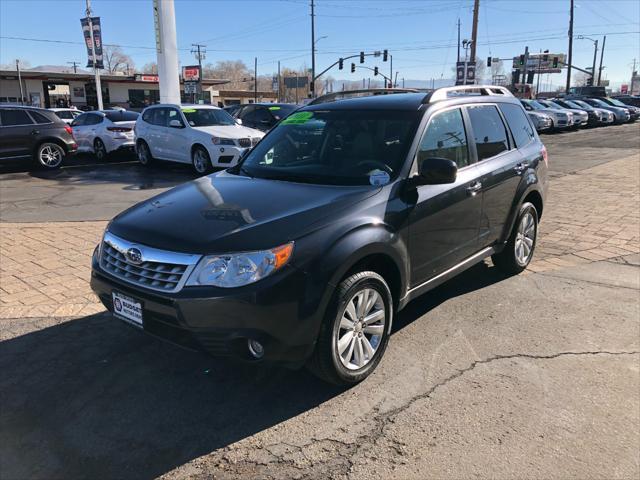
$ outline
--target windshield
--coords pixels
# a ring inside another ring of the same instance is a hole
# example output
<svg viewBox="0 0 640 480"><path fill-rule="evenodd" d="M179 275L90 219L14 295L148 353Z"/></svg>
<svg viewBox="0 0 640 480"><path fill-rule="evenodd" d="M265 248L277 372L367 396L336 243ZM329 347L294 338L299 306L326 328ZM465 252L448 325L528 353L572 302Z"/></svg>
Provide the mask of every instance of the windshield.
<svg viewBox="0 0 640 480"><path fill-rule="evenodd" d="M603 107L609 107L610 105L603 101L598 99L591 99L590 98L589 103L597 105Z"/></svg>
<svg viewBox="0 0 640 480"><path fill-rule="evenodd" d="M591 110L591 107L587 104L581 105L576 102L578 101L566 101L564 102L572 108L583 109Z"/></svg>
<svg viewBox="0 0 640 480"><path fill-rule="evenodd" d="M587 107L591 108L593 107L589 104L581 100L574 100L573 102L580 106L581 107Z"/></svg>
<svg viewBox="0 0 640 480"><path fill-rule="evenodd" d="M190 126L194 127L209 126L224 126L235 125L236 123L233 117L227 112L221 109L207 108L206 109L200 108L185 108L182 110Z"/></svg>
<svg viewBox="0 0 640 480"><path fill-rule="evenodd" d="M234 172L256 177L298 182L343 185L378 185L387 183L399 173L416 130L419 119L417 112L404 111L342 110L304 111L292 114L269 133L247 156Z"/></svg>
<svg viewBox="0 0 640 480"><path fill-rule="evenodd" d="M627 107L629 106L620 101L616 99L610 98L608 98L608 101L614 104L614 105L623 107Z"/></svg>
<svg viewBox="0 0 640 480"><path fill-rule="evenodd" d="M527 102L533 109L538 110L549 108L539 102L535 100L529 100L531 101Z"/></svg>
<svg viewBox="0 0 640 480"><path fill-rule="evenodd" d="M552 108L563 109L567 108L563 106L552 101L548 101L546 103Z"/></svg>

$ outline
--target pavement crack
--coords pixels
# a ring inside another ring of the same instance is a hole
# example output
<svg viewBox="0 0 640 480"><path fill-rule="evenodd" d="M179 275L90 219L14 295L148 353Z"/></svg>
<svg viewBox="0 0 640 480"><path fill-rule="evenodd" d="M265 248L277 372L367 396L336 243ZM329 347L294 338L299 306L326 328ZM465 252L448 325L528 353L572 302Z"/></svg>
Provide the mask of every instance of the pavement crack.
<svg viewBox="0 0 640 480"><path fill-rule="evenodd" d="M597 281L580 278L567 277L560 275L556 275L546 272L536 272L537 275L545 277L548 277L571 281L578 283L587 283L593 285L602 286L611 288L631 290L636 291L640 290L638 287L634 287ZM631 266L636 266L632 264L628 264Z"/></svg>

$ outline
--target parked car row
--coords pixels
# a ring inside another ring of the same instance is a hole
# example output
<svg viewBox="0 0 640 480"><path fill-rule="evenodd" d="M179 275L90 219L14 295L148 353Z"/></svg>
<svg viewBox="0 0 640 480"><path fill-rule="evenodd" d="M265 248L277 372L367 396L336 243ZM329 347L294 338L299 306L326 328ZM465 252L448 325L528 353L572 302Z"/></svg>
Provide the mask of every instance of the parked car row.
<svg viewBox="0 0 640 480"><path fill-rule="evenodd" d="M521 102L538 132L554 130L553 131L586 127L606 126L612 124L619 124L637 120L640 116L640 108L632 105L626 104L616 98L602 97L587 97L574 94L566 97L549 99L538 99L534 100L522 99Z"/></svg>

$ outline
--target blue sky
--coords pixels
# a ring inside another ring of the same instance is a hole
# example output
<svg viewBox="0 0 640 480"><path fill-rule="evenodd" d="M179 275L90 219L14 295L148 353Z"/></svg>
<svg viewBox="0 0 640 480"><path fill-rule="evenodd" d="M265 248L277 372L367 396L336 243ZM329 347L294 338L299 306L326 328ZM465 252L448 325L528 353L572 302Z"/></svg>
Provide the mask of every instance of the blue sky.
<svg viewBox="0 0 640 480"><path fill-rule="evenodd" d="M318 42L317 72L342 56L362 50L390 49L399 78L414 79L449 78L456 58L456 21L459 16L462 23L462 38L471 36L472 0L316 0L316 38L328 36ZM309 0L175 0L178 41L182 65L195 63L189 49L192 42L207 44L207 61L240 59L252 66L254 56L258 57L259 75L276 72L278 59L287 67L310 66L310 35ZM73 43L52 43L0 38L0 64L17 57L28 59L33 67L42 64L64 64L69 61L86 62L79 18L84 16L85 0L0 0L0 36L53 40ZM481 0L477 56L512 57L522 52L526 44L533 53L543 48L555 52L566 52L569 0ZM640 3L636 0L576 0L574 33L601 39L607 33L604 76L616 84L628 82L634 57L640 62ZM139 67L155 59L152 8L152 0L92 0L94 14L102 18L104 43L121 44ZM587 40L574 40L574 61L580 67L590 66L593 58L593 43ZM364 75L360 72L351 75L346 66L344 71L332 70L334 78L356 80ZM388 64L368 59L366 65L379 65L382 71L388 72ZM564 73L549 77L551 83L564 84Z"/></svg>

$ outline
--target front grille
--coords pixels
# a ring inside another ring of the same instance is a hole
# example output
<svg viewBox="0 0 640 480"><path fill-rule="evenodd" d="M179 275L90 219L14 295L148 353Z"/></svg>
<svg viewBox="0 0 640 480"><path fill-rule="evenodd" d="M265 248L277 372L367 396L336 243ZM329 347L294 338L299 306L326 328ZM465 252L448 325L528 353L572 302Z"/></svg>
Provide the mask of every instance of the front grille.
<svg viewBox="0 0 640 480"><path fill-rule="evenodd" d="M251 143L251 138L240 138L238 141L240 147L244 148L248 148L251 147L252 141Z"/></svg>
<svg viewBox="0 0 640 480"><path fill-rule="evenodd" d="M198 260L200 256L163 251L130 243L107 232L103 241L100 264L105 271L129 283L155 290L167 292L175 292L182 287ZM140 251L143 260L139 263L132 262L128 257L126 252L133 248Z"/></svg>

